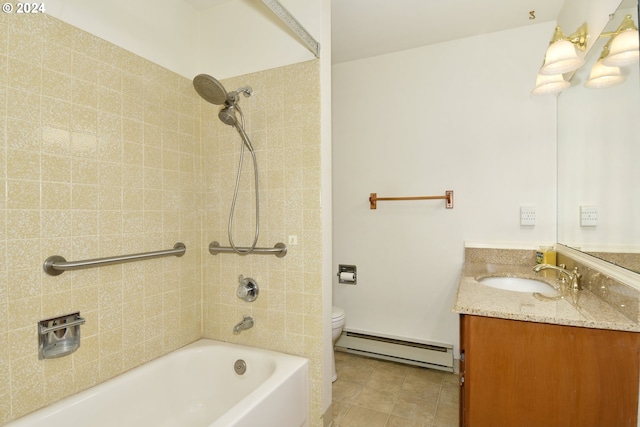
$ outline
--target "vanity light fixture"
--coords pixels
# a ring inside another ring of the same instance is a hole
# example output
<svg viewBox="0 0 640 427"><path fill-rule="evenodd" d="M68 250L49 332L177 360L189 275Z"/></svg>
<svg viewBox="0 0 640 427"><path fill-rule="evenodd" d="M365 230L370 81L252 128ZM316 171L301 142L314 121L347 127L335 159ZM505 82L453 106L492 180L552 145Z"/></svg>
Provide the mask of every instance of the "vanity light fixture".
<svg viewBox="0 0 640 427"><path fill-rule="evenodd" d="M606 65L605 61L608 57L610 53L609 46L611 42L610 39L604 47L600 57L591 70L587 81L585 82L584 86L588 88L607 88L622 83L627 78L621 74L619 67Z"/></svg>
<svg viewBox="0 0 640 427"><path fill-rule="evenodd" d="M578 56L576 49L583 51L586 49L588 34L588 27L585 22L572 34L569 37L565 36L560 27L556 27L554 34L546 51L544 63L539 73L546 76L561 74L571 72L577 69L584 64L584 60Z"/></svg>
<svg viewBox="0 0 640 427"><path fill-rule="evenodd" d="M603 64L607 66L612 66L616 67L629 65L637 62L640 56L639 52L639 32L630 14L627 14L616 31L611 33L603 33L600 37L613 37L610 41L610 51L608 56L603 59Z"/></svg>
<svg viewBox="0 0 640 427"><path fill-rule="evenodd" d="M570 86L569 82L565 80L562 74L551 75L547 76L547 75L538 74L536 80L536 84L534 88L531 92L532 95L543 95L552 94L560 92Z"/></svg>

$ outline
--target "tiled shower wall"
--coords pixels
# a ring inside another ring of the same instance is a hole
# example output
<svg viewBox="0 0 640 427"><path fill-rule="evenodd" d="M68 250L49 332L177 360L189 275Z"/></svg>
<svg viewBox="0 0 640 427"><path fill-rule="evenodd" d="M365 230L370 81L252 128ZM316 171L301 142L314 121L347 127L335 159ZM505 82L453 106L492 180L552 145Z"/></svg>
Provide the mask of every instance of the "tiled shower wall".
<svg viewBox="0 0 640 427"><path fill-rule="evenodd" d="M228 91L249 84L255 93L249 98L240 97L240 105L246 119L246 127L257 157L260 195L260 230L258 247L271 247L280 242L287 244L289 253L283 258L267 255L206 254L204 261L203 306L204 336L305 356L311 360L312 425L321 425L322 383L322 284L321 265L322 261L320 179L320 106L319 61L310 61L226 80L222 83ZM218 107L202 102L204 208L204 245L215 240L228 247L227 227L239 160L241 140L234 128L221 124L217 117ZM236 246L247 247L253 242L255 221L254 174L251 156L245 151L234 222L233 235ZM261 289L256 302L246 303L235 296L239 275L254 278ZM233 335L233 327L244 315L251 315L255 321L254 327L237 335ZM297 237L297 245L288 244L288 236Z"/></svg>
<svg viewBox="0 0 640 427"><path fill-rule="evenodd" d="M0 342L0 423L11 420L46 404L93 385L201 337L201 220L202 216L198 100L188 80L95 37L46 15L4 15L0 16ZM41 361L37 357L36 321L78 310L85 319L81 348L70 357ZM69 261L173 248L177 241L185 243L188 252L181 258L173 257L65 273L54 278L43 273L42 264L49 255L61 255Z"/></svg>
<svg viewBox="0 0 640 427"><path fill-rule="evenodd" d="M210 255L205 249L212 239L227 245L226 224L240 148L237 133L217 120L217 109L201 101L192 88L191 81L47 15L0 15L0 317L0 423L9 421L68 395L87 388L203 336L302 354L312 360L312 426L321 421L321 287L319 112L317 60L223 82L231 89L248 83L254 87L254 97L240 100L260 164L260 246L271 246L295 234L299 240L284 259L267 256ZM82 347L70 357L41 361L37 359L36 320L78 310L88 321L82 328ZM171 248L179 240L187 245L186 255L65 273L54 278L43 273L41 264L50 255L62 255L69 261ZM245 246L252 236L253 200L248 188L253 180L250 155L246 154L234 234L237 244ZM261 287L261 296L250 306L234 297L238 274L255 278ZM255 317L256 327L237 336L230 329L245 313Z"/></svg>

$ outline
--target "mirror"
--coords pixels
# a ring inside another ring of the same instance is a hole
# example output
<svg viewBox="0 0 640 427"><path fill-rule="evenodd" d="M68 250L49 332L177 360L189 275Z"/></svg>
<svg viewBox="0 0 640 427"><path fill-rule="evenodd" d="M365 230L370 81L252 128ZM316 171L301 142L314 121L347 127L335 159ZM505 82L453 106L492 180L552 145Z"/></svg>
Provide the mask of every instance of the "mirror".
<svg viewBox="0 0 640 427"><path fill-rule="evenodd" d="M638 62L620 68L626 78L623 83L606 88L592 89L584 87L592 67L599 58L608 37L600 37L595 43L586 58L586 62L572 77L571 86L558 96L558 242L636 272L640 273L640 81ZM628 13L638 25L638 0L624 0L604 31L615 31Z"/></svg>

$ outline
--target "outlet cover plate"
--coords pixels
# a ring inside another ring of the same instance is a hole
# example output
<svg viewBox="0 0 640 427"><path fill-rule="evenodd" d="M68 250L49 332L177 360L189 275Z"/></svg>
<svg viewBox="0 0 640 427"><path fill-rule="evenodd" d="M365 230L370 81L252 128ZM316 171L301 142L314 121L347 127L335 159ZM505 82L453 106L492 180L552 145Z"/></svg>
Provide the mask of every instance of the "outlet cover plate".
<svg viewBox="0 0 640 427"><path fill-rule="evenodd" d="M593 206L580 206L580 225L583 227L593 227L597 226L598 216L598 212L597 207Z"/></svg>
<svg viewBox="0 0 640 427"><path fill-rule="evenodd" d="M520 226L534 226L536 219L536 208L533 206L520 206Z"/></svg>

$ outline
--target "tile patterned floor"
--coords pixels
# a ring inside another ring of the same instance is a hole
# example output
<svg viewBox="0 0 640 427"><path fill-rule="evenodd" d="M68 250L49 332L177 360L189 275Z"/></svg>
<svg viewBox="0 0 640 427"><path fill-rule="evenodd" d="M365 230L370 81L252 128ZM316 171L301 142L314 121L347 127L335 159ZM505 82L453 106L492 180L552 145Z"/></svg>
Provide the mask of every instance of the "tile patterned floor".
<svg viewBox="0 0 640 427"><path fill-rule="evenodd" d="M335 355L338 380L333 383L333 427L457 427L459 402L458 393L458 376L455 374L358 356L344 352L336 351Z"/></svg>

